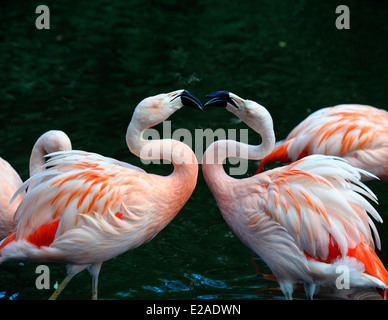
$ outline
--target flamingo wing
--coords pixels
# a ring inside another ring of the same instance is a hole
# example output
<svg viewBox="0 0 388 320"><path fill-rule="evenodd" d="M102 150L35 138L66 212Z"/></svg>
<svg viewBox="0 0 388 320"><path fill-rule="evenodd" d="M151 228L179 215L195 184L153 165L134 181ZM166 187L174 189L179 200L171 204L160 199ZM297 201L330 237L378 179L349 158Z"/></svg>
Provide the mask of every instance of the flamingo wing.
<svg viewBox="0 0 388 320"><path fill-rule="evenodd" d="M344 157L365 158L371 158L371 151L383 148L387 149L387 141L388 113L387 111L364 105L340 105L333 107L323 108L313 113L292 130L284 142L276 147L271 154L262 160L258 172L262 171L266 164L270 162L279 161L283 163L288 162L292 162L312 154L324 154ZM373 155L378 154L374 151Z"/></svg>
<svg viewBox="0 0 388 320"><path fill-rule="evenodd" d="M108 159L113 163L119 166L133 170L138 172L145 173L147 172L141 168L131 164L121 161L117 160L113 158L105 157Z"/></svg>
<svg viewBox="0 0 388 320"><path fill-rule="evenodd" d="M345 161L338 158L319 155L312 155L287 166L271 170L256 176L264 193L259 200L260 206L268 216L282 226L306 255L324 261L329 259L331 255L340 256L346 256L350 248L354 248L359 242L365 242L369 247L374 248L374 242L371 230L372 228L376 241L376 245L380 248L380 240L375 226L368 213L374 217L377 221L382 222L381 218L375 209L363 196L376 201L374 194L359 180L361 170L352 167ZM259 216L251 215L251 225L255 227L255 220Z"/></svg>
<svg viewBox="0 0 388 320"><path fill-rule="evenodd" d="M143 191L142 186L150 182L141 180L142 172L127 166L122 166L120 161L94 154L81 151L66 151L50 154L51 158L45 165L46 169L43 173L32 177L24 183L15 195L29 189L16 214L19 219L15 240L26 239L38 246L48 246L56 239L71 229L88 225L90 229L99 229L111 234L117 233L117 228L123 227L120 221L135 222L141 218L131 206L135 207L140 205L129 198Z"/></svg>
<svg viewBox="0 0 388 320"><path fill-rule="evenodd" d="M290 155L293 160L305 151L303 150L308 150L308 154L322 154L342 156L349 153L362 149L375 148L377 144L382 143L378 135L384 132L383 128L388 126L388 112L370 106L356 105L340 105L335 107L322 109L314 113L293 130L286 139L296 139L290 145L296 144L298 139L300 146L294 148Z"/></svg>

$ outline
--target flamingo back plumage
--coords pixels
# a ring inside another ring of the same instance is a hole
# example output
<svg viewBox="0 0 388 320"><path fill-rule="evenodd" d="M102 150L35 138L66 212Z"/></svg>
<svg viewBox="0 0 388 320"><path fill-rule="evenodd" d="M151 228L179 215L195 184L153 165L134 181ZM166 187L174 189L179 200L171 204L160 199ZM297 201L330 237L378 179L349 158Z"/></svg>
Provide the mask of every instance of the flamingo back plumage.
<svg viewBox="0 0 388 320"><path fill-rule="evenodd" d="M17 258L34 259L39 254L44 256L48 260L59 260L70 263L87 264L96 260L104 261L110 258L150 240L167 225L188 199L193 189L193 183L188 183L187 189L180 184L180 195L175 189L170 195L171 187L175 186L166 178L150 174L145 174L143 170L133 166L122 166L121 162L95 154L79 151L68 151L50 154L51 159L45 165L46 170L40 174L32 177L23 184L14 197L28 189L24 200L15 214L19 220L16 232L3 241L0 250L4 260L13 243L16 251L26 255ZM24 245L28 246L33 245L38 250L22 251L15 248ZM155 201L146 201L145 193L151 194ZM176 198L182 199L179 203L169 204ZM68 245L73 242L74 250Z"/></svg>
<svg viewBox="0 0 388 320"><path fill-rule="evenodd" d="M365 269L365 273L377 278L378 279L388 286L388 272L380 259L377 255L375 251L363 241L348 249L346 257L354 258L363 264ZM329 249L328 256L324 259L317 257L313 257L305 252L307 259L309 259L326 263L333 263L343 257L337 243L332 239L331 234L330 236Z"/></svg>
<svg viewBox="0 0 388 320"><path fill-rule="evenodd" d="M361 174L369 174L363 170L353 167L340 158L320 155L314 155L306 157L287 166L273 169L255 176L258 182L260 198L256 200L252 196L256 191L249 189L251 201L258 201L258 208L255 214L251 214L248 229L244 234L250 234L255 230L256 237L244 241L270 265L275 274L286 274L287 270L282 268L290 268L290 261L286 267L271 261L273 253L264 249L259 236L259 228L263 229L263 237L265 230L263 223L263 213L286 230L307 260L318 261L327 264L332 264L350 258L362 263L366 274L378 279L388 287L388 272L374 250L375 246L380 249L380 240L377 229L368 213L379 222L383 220L374 208L364 197L376 202L376 197L370 189L360 181ZM265 240L265 244L271 242L272 251L276 246L276 242L280 242L278 234L276 238ZM290 246L287 250L279 248L286 255L295 248ZM244 205L254 208L256 204L250 203ZM299 255L296 250L292 256ZM230 225L238 224L232 221Z"/></svg>
<svg viewBox="0 0 388 320"><path fill-rule="evenodd" d="M275 147L271 153L263 159L260 162L258 169L256 170L256 174L258 174L263 171L268 164L273 164L271 163L275 162L286 163L291 161L287 152L287 149L290 144L292 140L289 140L283 143L282 143ZM302 158L302 156L298 156L298 160Z"/></svg>
<svg viewBox="0 0 388 320"><path fill-rule="evenodd" d="M267 164L277 161L281 163L293 162L311 154L323 154L344 157L354 165L366 170L376 167L375 164L385 165L385 160L388 156L388 112L384 110L364 105L340 105L333 107L323 108L313 113L292 130L283 143L276 147L271 154L266 157L262 160L256 173L262 172ZM383 177L388 174L388 166L384 169L376 169Z"/></svg>

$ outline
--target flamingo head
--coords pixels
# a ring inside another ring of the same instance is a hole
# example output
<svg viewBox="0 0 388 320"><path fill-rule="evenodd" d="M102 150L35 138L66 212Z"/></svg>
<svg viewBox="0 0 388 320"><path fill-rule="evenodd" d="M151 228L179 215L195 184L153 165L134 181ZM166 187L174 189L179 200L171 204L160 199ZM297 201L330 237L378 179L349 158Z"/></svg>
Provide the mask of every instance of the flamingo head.
<svg viewBox="0 0 388 320"><path fill-rule="evenodd" d="M212 99L205 103L205 107L226 107L226 109L234 114L249 126L253 129L258 132L263 131L259 128L266 127L269 125L272 129L272 118L267 109L262 106L256 102L251 100L247 100L240 97L235 94L228 91L215 91L205 96Z"/></svg>
<svg viewBox="0 0 388 320"><path fill-rule="evenodd" d="M50 130L40 136L36 143L40 142L43 148L44 154L48 154L59 151L67 151L72 150L72 146L70 138L62 131L58 130Z"/></svg>
<svg viewBox="0 0 388 320"><path fill-rule="evenodd" d="M203 105L200 100L188 91L186 90L177 90L172 92L160 94L143 99L138 105L135 110L134 117L140 123L146 126L153 126L162 122L165 120L175 112L184 106L192 107L198 110L203 111Z"/></svg>

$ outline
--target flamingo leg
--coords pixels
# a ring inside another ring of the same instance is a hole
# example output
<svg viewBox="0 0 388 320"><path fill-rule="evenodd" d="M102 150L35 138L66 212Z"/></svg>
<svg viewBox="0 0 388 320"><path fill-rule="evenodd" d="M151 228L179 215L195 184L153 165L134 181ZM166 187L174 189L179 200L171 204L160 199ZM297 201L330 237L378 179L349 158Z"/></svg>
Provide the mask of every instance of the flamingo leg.
<svg viewBox="0 0 388 320"><path fill-rule="evenodd" d="M304 283L304 287L307 299L309 300L313 300L313 296L316 288L316 284L311 282L312 283L306 283L308 282Z"/></svg>
<svg viewBox="0 0 388 320"><path fill-rule="evenodd" d="M97 300L98 286L98 275L97 277L93 277L92 280L92 300Z"/></svg>
<svg viewBox="0 0 388 320"><path fill-rule="evenodd" d="M293 294L294 287L294 283L287 281L283 281L281 282L279 281L280 288L284 295L287 301L288 300L293 300L292 294Z"/></svg>
<svg viewBox="0 0 388 320"><path fill-rule="evenodd" d="M92 277L92 300L97 300L98 286L98 278L102 263L98 263L88 267L88 270Z"/></svg>
<svg viewBox="0 0 388 320"><path fill-rule="evenodd" d="M67 274L63 281L61 282L59 286L54 293L50 296L49 300L56 300L57 298L63 290L73 277L73 275L71 274Z"/></svg>

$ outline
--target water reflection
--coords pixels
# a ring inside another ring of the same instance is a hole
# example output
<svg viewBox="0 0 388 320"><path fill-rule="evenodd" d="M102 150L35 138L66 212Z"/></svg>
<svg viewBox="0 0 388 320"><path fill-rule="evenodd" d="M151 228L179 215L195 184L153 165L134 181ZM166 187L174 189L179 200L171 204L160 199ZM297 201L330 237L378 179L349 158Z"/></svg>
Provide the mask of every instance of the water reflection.
<svg viewBox="0 0 388 320"><path fill-rule="evenodd" d="M259 297L255 294L251 295L247 294L216 294L212 295L202 295L198 296L198 299L202 299L209 300L213 299L216 300L247 300L256 299Z"/></svg>
<svg viewBox="0 0 388 320"><path fill-rule="evenodd" d="M186 272L185 276L194 282L197 286L202 285L203 285L216 288L227 288L227 284L223 281L219 280L214 280L210 278L203 276L199 274L194 273L188 274Z"/></svg>
<svg viewBox="0 0 388 320"><path fill-rule="evenodd" d="M368 289L359 288L353 289L354 288L347 289L321 288L317 286L314 296L314 300L383 300L382 295L382 291L378 291L374 288ZM263 272L262 269L259 258L252 253L251 258L252 264L256 273L263 278L274 282L275 287L271 288L259 289L256 291L268 299L285 299L284 296L279 287L276 279L273 274ZM297 300L301 299L306 300L303 285L297 284L294 289L293 299Z"/></svg>
<svg viewBox="0 0 388 320"><path fill-rule="evenodd" d="M159 286L143 286L144 289L159 293L171 292L188 291L190 290L190 286L178 280L159 279L163 282L163 285Z"/></svg>
<svg viewBox="0 0 388 320"><path fill-rule="evenodd" d="M8 295L6 291L2 291L1 293L0 291L0 299L4 299L13 300L18 297L19 293L18 292Z"/></svg>
<svg viewBox="0 0 388 320"><path fill-rule="evenodd" d="M215 288L227 288L227 284L223 281L219 280L215 280L196 273L185 273L184 276L188 279L187 283L181 280L159 279L164 283L159 286L143 286L144 289L159 293L170 292L190 291L194 287L203 286Z"/></svg>

